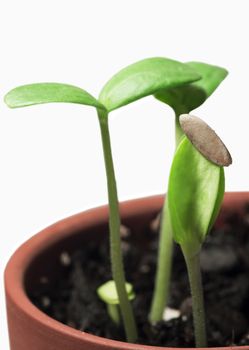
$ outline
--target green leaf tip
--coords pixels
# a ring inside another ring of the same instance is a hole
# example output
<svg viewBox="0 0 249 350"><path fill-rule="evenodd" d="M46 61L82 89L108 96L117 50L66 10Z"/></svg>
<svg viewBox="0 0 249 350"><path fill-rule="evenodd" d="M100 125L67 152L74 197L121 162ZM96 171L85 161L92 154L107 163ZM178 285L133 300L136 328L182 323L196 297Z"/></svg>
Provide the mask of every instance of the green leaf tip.
<svg viewBox="0 0 249 350"><path fill-rule="evenodd" d="M119 302L116 286L114 281L112 280L110 280L102 285L97 289L97 293L101 300L102 300L107 304L115 305L120 303ZM128 297L128 298L130 301L134 299L135 298L135 294L133 290L133 286L129 283L126 282L125 285L126 290Z"/></svg>
<svg viewBox="0 0 249 350"><path fill-rule="evenodd" d="M207 98L213 93L223 80L227 77L229 71L222 67L201 62L196 62L192 61L187 63L186 64L191 67L199 73L202 77L201 81L195 82L195 86L205 91Z"/></svg>
<svg viewBox="0 0 249 350"><path fill-rule="evenodd" d="M192 67L177 61L160 57L154 57L142 60L128 66L120 71L109 80L103 88L100 94L99 100L105 105L108 111L111 111L146 96L155 94L158 90L177 86L195 81L201 78L200 74L195 71Z"/></svg>
<svg viewBox="0 0 249 350"><path fill-rule="evenodd" d="M197 73L201 75L201 79L192 83L174 88L166 89L162 90L155 94L156 98L172 107L176 111L183 111L184 113L189 112L195 109L203 104L212 94L226 77L228 75L228 71L224 68L209 64L200 62L186 62L186 66L190 67L196 71Z"/></svg>
<svg viewBox="0 0 249 350"><path fill-rule="evenodd" d="M232 158L227 148L220 138L211 127L207 124L201 119L192 115L188 114L180 115L179 120L181 127L186 135L198 151L206 158L210 161L217 165L222 166L228 166L232 164Z"/></svg>
<svg viewBox="0 0 249 350"><path fill-rule="evenodd" d="M174 240L178 243L193 255L198 253L205 238L215 220L220 208L224 192L224 169L212 163L203 156L192 144L185 135L176 151L170 173L168 189L168 202Z"/></svg>
<svg viewBox="0 0 249 350"><path fill-rule="evenodd" d="M105 109L105 107L96 99L86 91L78 87L71 85L59 83L36 83L34 84L30 84L17 87L7 93L4 99L6 104L11 108L16 108L34 105L38 104L63 102L66 103L73 103L87 105L95 107L99 109Z"/></svg>

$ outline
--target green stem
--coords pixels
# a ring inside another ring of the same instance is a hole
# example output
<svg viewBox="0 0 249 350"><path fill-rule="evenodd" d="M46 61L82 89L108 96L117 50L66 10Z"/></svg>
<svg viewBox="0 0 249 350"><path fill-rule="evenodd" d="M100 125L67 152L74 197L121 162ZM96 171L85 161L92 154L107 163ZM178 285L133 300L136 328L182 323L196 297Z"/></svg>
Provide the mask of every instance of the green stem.
<svg viewBox="0 0 249 350"><path fill-rule="evenodd" d="M176 113L175 116L175 149L177 148L180 142L183 135L183 132L180 126L179 119L180 114L183 114L181 113Z"/></svg>
<svg viewBox="0 0 249 350"><path fill-rule="evenodd" d="M116 325L120 325L120 315L119 306L116 304L109 304L107 305L108 313L109 315L112 320Z"/></svg>
<svg viewBox="0 0 249 350"><path fill-rule="evenodd" d="M125 288L125 279L121 248L120 229L120 219L119 208L116 184L113 162L112 156L108 122L108 113L100 110L98 112L102 141L106 171L108 192L109 210L110 245L111 263L113 279L115 283L119 299L119 303L127 339L128 342L135 342L137 339L137 330L132 308Z"/></svg>
<svg viewBox="0 0 249 350"><path fill-rule="evenodd" d="M150 323L155 323L162 320L165 307L167 305L169 296L169 290L171 274L172 264L172 255L173 245L172 230L170 222L170 217L169 213L167 197L165 197L162 213L162 219L160 228L159 247L156 276L155 281L155 285L149 317ZM180 108L175 112L175 135L176 149L181 139L183 134L183 133L179 123L179 118L180 114L185 113L184 109Z"/></svg>
<svg viewBox="0 0 249 350"><path fill-rule="evenodd" d="M204 303L202 281L200 267L200 260L199 253L195 254L194 256L189 253L189 249L185 249L182 247L183 252L187 267L188 274L189 278L192 300L193 317L194 325L195 337L196 347L207 347L206 327L205 322L205 316Z"/></svg>
<svg viewBox="0 0 249 350"><path fill-rule="evenodd" d="M155 283L155 287L152 302L151 310L149 315L149 319L152 324L162 320L165 307L167 303L169 294L169 283L171 275L172 255L172 250L173 245L172 232L169 217L169 213L168 209L167 200L165 201L162 213L162 220L161 225L159 247L156 277Z"/></svg>

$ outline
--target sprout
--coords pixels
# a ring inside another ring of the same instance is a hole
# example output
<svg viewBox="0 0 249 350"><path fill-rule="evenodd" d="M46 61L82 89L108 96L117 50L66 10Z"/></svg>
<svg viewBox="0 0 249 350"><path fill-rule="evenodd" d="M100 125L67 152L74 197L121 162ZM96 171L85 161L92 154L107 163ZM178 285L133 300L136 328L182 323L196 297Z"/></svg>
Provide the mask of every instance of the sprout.
<svg viewBox="0 0 249 350"><path fill-rule="evenodd" d="M179 62L164 58L156 57L146 59L135 63L123 69L107 82L101 92L98 100L82 89L71 85L56 83L41 83L22 86L16 88L10 91L5 97L5 101L9 107L14 108L46 103L59 102L75 103L92 106L96 108L100 127L106 172L109 207L110 249L112 274L117 290L122 318L128 342L135 342L137 338L137 331L134 317L125 286L125 277L122 258L120 234L120 219L117 190L114 167L113 163L109 130L109 112L146 96L156 94L159 90L176 87L184 84L193 82L201 78L199 74L191 67Z"/></svg>
<svg viewBox="0 0 249 350"><path fill-rule="evenodd" d="M179 123L179 118L180 114L189 112L203 104L207 98L211 95L227 75L229 73L223 68L199 62L190 62L185 65L192 68L201 75L201 79L192 83L168 89L163 89L155 94L156 98L172 107L175 113L175 145L177 147L181 140L183 133ZM172 229L170 221L167 196L165 197L160 228L160 237L156 276L155 281L155 285L149 317L151 323L154 323L163 319L164 311L168 301L170 280L172 261L172 251L173 247L172 234Z"/></svg>
<svg viewBox="0 0 249 350"><path fill-rule="evenodd" d="M170 215L170 219L173 230L173 238L181 247L185 260L189 277L192 299L196 346L201 347L207 347L203 294L199 258L201 247L217 216L223 199L225 182L223 166L228 166L232 162L230 154L223 143L212 129L208 125L198 118L191 116L185 115L180 117L180 122L183 129L190 138L184 137L177 149L175 154L170 173L168 189L168 206Z"/></svg>
<svg viewBox="0 0 249 350"><path fill-rule="evenodd" d="M112 155L108 121L108 113L105 106L100 102L84 90L80 88L66 84L54 83L40 83L17 87L10 91L5 97L5 101L9 107L14 108L28 106L38 104L56 102L67 102L93 106L96 108L99 118L99 123L101 131L103 149L106 171L109 206L110 212L109 216L110 236L110 245L111 257L112 273L118 292L122 317L124 324L127 340L133 342L137 340L137 332L136 325L133 313L127 294L125 287L125 280L122 256L120 236L120 222L118 202L116 183Z"/></svg>
<svg viewBox="0 0 249 350"><path fill-rule="evenodd" d="M107 305L108 314L114 323L119 326L121 322L120 315L120 304L115 283L112 279L102 285L97 289L97 293L100 299L106 303ZM129 283L125 283L125 286L129 301L130 301L134 300L135 296L135 294L133 290L133 286Z"/></svg>

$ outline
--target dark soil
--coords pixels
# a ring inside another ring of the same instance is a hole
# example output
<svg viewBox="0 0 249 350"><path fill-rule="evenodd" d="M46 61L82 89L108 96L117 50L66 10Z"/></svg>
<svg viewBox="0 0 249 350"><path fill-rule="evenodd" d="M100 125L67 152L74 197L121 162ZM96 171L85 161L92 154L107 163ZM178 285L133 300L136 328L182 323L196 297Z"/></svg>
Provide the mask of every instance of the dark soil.
<svg viewBox="0 0 249 350"><path fill-rule="evenodd" d="M208 333L208 346L249 345L249 206L246 206L243 220L236 215L230 216L224 226L211 232L205 242L201 256L201 265L202 269ZM100 301L96 293L96 288L111 278L108 239L101 242L90 242L71 256L66 252L62 253L60 257L64 270L64 278L56 283L56 288L51 289L46 277L42 276L40 282L40 288L30 296L32 300L39 308L52 317L74 328L103 337L125 341L124 332L113 324L108 317L105 304ZM136 294L136 298L133 303L139 334L139 339L138 343L150 345L180 347L194 347L193 327L191 312L191 300L187 275L183 257L179 247L175 246L170 300L169 307L180 310L180 316L168 321L162 321L152 327L147 320L152 293L155 274L158 233L149 228L144 234L148 242L148 249L142 249L137 242L133 242L132 233L128 231L122 234L124 260L127 280L133 284Z"/></svg>

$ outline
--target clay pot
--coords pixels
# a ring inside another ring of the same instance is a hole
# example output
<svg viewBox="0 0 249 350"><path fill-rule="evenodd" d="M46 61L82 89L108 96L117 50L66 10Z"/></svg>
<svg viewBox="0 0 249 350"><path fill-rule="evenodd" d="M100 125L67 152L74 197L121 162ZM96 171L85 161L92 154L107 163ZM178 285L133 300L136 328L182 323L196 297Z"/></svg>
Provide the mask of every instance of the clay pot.
<svg viewBox="0 0 249 350"><path fill-rule="evenodd" d="M104 206L81 213L63 220L47 228L33 237L21 246L13 255L7 265L5 272L5 283L10 344L11 350L98 350L102 349L111 350L117 349L144 350L161 350L166 348L139 345L110 340L78 331L51 318L34 306L26 294L39 283L38 276L45 274L51 278L62 271L58 256L63 250L72 251L77 247L84 246L84 241L91 239L101 239L102 232L107 232L108 223L108 207ZM120 207L122 218L122 222L132 229L138 237L159 211L163 203L163 196L156 196L143 199L134 200L121 203ZM245 202L249 202L249 192L235 193L226 193L223 206L217 224L221 223L224 216L230 211L240 211ZM240 347L219 348L219 350L244 349L249 349L249 345Z"/></svg>

